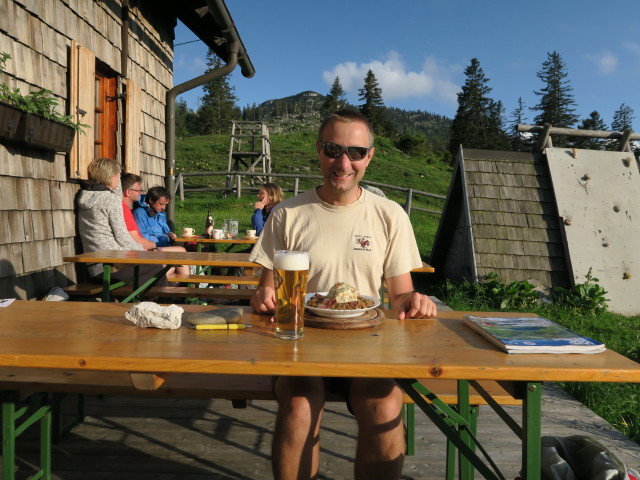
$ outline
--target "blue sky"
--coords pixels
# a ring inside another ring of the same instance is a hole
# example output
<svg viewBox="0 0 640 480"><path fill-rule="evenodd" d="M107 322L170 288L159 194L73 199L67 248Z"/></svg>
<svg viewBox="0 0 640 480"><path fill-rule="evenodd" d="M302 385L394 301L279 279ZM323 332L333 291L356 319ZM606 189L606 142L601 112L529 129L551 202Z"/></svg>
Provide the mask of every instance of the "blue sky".
<svg viewBox="0 0 640 480"><path fill-rule="evenodd" d="M533 92L545 86L536 76L549 52L558 51L564 61L577 106L577 113L583 119L596 109L608 125L622 102L632 107L637 118L634 123L636 132L640 123L640 21L638 0L620 0L609 4L594 0L539 0L535 2L518 2L510 0L400 0L393 2L378 0L324 0L320 2L305 0L225 0L256 71L252 79L244 79L237 68L229 77L241 107L310 90L326 95L335 77L339 76L350 102L358 104L358 93L368 69L372 69L378 79L386 105L412 110L418 109L453 117L457 107L457 94L465 81L464 70L474 57L478 59L492 89L490 97L503 102L508 117L516 107L518 97L522 97L526 107L533 107L540 99ZM206 67L206 46L199 42L175 46L175 85L202 74ZM195 35L180 25L176 31L176 45L196 39ZM181 95L192 109L197 108L201 90L197 89ZM528 121L537 113L527 111Z"/></svg>

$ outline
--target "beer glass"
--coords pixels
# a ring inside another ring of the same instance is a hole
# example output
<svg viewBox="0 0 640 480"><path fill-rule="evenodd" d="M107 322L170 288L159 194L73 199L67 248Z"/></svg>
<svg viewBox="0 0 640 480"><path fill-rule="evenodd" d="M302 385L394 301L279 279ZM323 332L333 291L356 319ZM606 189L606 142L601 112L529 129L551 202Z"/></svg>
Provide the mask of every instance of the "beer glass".
<svg viewBox="0 0 640 480"><path fill-rule="evenodd" d="M307 251L277 250L274 257L273 268L276 302L275 327L275 337L282 339L294 340L304 337L304 313L306 289L309 270L309 257Z"/></svg>

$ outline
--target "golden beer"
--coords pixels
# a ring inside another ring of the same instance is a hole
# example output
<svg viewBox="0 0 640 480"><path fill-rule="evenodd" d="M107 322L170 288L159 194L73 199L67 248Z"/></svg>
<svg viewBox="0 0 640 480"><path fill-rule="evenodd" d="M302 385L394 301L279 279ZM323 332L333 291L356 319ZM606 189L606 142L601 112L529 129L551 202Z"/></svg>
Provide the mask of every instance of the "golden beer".
<svg viewBox="0 0 640 480"><path fill-rule="evenodd" d="M276 302L275 327L275 336L282 339L299 339L304 335L304 313L306 289L309 270L309 258L307 252L295 251L277 250L274 257L274 278Z"/></svg>

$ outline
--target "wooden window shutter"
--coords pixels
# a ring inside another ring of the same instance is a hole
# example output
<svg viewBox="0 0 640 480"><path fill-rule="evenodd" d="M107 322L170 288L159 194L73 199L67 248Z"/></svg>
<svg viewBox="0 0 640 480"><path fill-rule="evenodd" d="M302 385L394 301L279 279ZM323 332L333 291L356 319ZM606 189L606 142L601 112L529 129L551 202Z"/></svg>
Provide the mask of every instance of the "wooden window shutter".
<svg viewBox="0 0 640 480"><path fill-rule="evenodd" d="M130 79L127 79L126 89L125 124L125 170L130 173L141 174L141 168L142 132L141 128L142 124L142 93L140 87Z"/></svg>
<svg viewBox="0 0 640 480"><path fill-rule="evenodd" d="M90 126L85 129L85 134L76 133L76 137L70 155L70 178L88 179L87 168L94 155L94 135L93 128L95 124L95 114L94 110L95 100L95 67L96 63L95 56L91 51L72 40L71 46L69 67L70 95L70 113L76 121Z"/></svg>

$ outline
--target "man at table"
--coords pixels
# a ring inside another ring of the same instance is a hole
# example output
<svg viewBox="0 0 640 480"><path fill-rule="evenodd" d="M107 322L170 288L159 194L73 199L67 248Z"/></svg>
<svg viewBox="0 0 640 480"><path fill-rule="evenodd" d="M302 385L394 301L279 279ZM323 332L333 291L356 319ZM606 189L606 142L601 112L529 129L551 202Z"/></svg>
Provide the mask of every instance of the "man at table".
<svg viewBox="0 0 640 480"><path fill-rule="evenodd" d="M138 201L142 191L142 177L132 173L122 173L121 175L122 195L123 193L122 202L123 214L126 227L133 239L141 245L147 250L151 250L174 251L185 252L185 248L180 246L176 246L158 247L155 242L143 237L140 232L132 211L134 204ZM190 275L190 267L185 265L180 265L169 270L166 274L172 274L176 272L181 275Z"/></svg>
<svg viewBox="0 0 640 480"><path fill-rule="evenodd" d="M435 317L436 307L429 297L414 291L409 271L422 265L409 218L398 204L362 189L359 184L374 154L372 128L366 117L354 110L342 110L324 119L320 128L316 145L323 178L323 185L280 203L274 208L249 259L264 266L259 285L250 303L257 312L275 312L275 294L272 268L275 249L308 250L310 258L308 292L326 291L339 280L356 286L361 294L379 297L384 279L392 305L399 311L399 319ZM355 479L400 479L404 456L403 424L401 418L402 392L392 379L330 379L279 376L274 381L274 391L279 404L272 450L272 462L275 477L279 479L314 478L318 474L320 424L327 388L343 392L358 423L359 431L355 467Z"/></svg>
<svg viewBox="0 0 640 480"><path fill-rule="evenodd" d="M134 218L143 237L147 239L155 242L157 247L166 247L171 245L177 237L170 229L165 211L167 206L171 200L171 195L165 187L161 186L156 186L149 189L147 193L139 196L137 204L134 209Z"/></svg>

